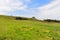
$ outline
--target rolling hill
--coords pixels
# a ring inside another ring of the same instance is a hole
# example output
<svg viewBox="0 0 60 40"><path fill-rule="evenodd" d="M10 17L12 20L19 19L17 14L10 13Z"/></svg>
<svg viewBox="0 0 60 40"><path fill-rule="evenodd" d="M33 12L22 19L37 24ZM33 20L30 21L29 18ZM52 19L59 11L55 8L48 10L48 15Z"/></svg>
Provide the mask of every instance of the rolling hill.
<svg viewBox="0 0 60 40"><path fill-rule="evenodd" d="M31 20L16 20L16 17L10 16L2 16L1 14L0 19L0 40L60 40L60 23L50 22L42 22Z"/></svg>

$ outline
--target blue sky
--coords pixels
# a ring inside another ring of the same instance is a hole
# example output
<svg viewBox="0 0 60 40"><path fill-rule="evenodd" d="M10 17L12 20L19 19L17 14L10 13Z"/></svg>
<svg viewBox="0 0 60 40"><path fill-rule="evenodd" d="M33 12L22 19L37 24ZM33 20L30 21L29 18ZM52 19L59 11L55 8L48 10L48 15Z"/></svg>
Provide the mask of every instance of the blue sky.
<svg viewBox="0 0 60 40"><path fill-rule="evenodd" d="M18 16L29 17L33 17L34 16L38 19L48 19L46 18L53 19L60 19L59 16L60 18L60 10L59 12L60 8L60 0L0 0L0 15L9 15Z"/></svg>
<svg viewBox="0 0 60 40"><path fill-rule="evenodd" d="M41 6L43 6L51 2L53 0L31 0L31 1L28 5L29 8L35 8Z"/></svg>

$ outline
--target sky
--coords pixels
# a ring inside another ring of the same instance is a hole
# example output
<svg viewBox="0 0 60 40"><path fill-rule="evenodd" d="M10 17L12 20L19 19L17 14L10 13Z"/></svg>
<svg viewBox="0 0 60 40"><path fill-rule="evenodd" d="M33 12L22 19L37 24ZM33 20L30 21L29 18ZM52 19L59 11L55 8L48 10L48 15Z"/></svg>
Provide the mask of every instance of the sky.
<svg viewBox="0 0 60 40"><path fill-rule="evenodd" d="M0 15L7 15L12 16L16 16L29 17L29 18L34 16L35 17L40 20L45 19L55 19L60 20L60 0L0 0Z"/></svg>

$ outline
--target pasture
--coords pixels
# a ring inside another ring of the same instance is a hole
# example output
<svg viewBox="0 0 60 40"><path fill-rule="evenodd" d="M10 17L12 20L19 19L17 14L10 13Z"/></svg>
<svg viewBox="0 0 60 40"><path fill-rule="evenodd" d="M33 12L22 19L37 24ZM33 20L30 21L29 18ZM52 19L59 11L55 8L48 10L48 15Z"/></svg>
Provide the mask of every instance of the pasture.
<svg viewBox="0 0 60 40"><path fill-rule="evenodd" d="M11 17L5 16L0 16L0 40L60 40L60 23L50 22L51 23L47 22L42 22L30 20L17 20L13 19L16 17L9 16Z"/></svg>

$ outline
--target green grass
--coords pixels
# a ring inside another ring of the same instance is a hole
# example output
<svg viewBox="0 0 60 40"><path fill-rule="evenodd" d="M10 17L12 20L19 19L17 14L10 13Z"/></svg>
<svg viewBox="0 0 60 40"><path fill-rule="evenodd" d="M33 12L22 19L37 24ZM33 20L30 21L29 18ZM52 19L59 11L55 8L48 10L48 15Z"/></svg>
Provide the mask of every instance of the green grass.
<svg viewBox="0 0 60 40"><path fill-rule="evenodd" d="M0 40L60 40L60 23L55 23L51 22L51 23L46 22L42 22L30 20L14 20L14 17L2 16L0 16Z"/></svg>

